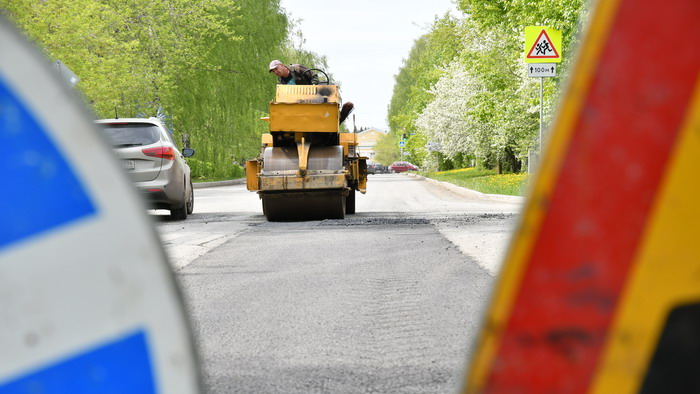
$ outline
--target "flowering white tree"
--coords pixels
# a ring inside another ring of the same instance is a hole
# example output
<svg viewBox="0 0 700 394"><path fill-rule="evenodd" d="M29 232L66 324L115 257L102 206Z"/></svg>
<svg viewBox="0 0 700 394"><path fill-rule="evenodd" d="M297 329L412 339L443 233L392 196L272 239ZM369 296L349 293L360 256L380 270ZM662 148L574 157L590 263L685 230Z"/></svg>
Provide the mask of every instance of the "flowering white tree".
<svg viewBox="0 0 700 394"><path fill-rule="evenodd" d="M457 155L466 155L482 159L490 165L500 166L503 161L508 161L510 170L517 170L517 160L526 156L536 129L535 119L530 100L536 96L533 84L513 49L503 45L510 33L496 30L484 31L466 20L462 30L464 46L461 56L441 70L443 75L429 91L433 98L426 106L416 121L416 127L431 141L441 143L443 155L453 160Z"/></svg>
<svg viewBox="0 0 700 394"><path fill-rule="evenodd" d="M443 153L449 158L454 158L458 153L475 154L477 150L474 120L468 114L470 98L484 90L483 86L471 75L465 66L458 61L454 61L444 69L445 73L431 89L430 93L435 97L424 109L416 121L416 125L419 131L427 136L428 141L440 143Z"/></svg>

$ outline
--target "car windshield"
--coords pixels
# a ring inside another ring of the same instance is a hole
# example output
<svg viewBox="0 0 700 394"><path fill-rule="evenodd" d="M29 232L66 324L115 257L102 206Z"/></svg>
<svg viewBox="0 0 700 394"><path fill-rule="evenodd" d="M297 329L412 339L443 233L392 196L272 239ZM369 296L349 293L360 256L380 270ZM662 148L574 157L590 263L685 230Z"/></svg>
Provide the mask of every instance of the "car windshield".
<svg viewBox="0 0 700 394"><path fill-rule="evenodd" d="M128 124L102 124L114 147L140 146L152 144L159 140L159 130L156 125L144 123L130 123Z"/></svg>

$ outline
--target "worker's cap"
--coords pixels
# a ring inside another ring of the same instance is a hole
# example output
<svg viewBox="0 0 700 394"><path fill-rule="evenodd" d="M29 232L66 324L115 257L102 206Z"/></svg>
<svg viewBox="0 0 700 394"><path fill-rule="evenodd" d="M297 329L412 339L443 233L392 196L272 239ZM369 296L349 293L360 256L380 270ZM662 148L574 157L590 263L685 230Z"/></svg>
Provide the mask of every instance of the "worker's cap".
<svg viewBox="0 0 700 394"><path fill-rule="evenodd" d="M277 60L274 60L270 62L269 67L269 71L271 72L277 65L284 64L281 61Z"/></svg>

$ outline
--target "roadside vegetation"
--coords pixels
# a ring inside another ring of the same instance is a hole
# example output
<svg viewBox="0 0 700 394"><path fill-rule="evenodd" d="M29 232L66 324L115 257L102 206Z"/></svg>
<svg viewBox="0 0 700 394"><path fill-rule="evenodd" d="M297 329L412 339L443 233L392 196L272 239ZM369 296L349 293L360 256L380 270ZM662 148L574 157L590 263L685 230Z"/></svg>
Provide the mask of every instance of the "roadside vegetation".
<svg viewBox="0 0 700 394"><path fill-rule="evenodd" d="M464 14L457 16L448 14L436 19L428 33L416 40L410 53L397 74L388 114L390 129L388 135L376 147L378 161L388 164L396 160L406 160L432 172L474 166L502 173L519 173L526 170L528 157L537 152L539 133L539 78L528 77L523 59L524 45L524 27L529 26L547 26L563 31L562 51L564 60L557 68L557 78L544 78L544 122L545 128L553 115L561 85L569 73L581 27L586 18L586 0L557 1L545 0L456 0L456 6ZM405 137L402 159L398 142Z"/></svg>
<svg viewBox="0 0 700 394"><path fill-rule="evenodd" d="M273 59L327 69L324 58L303 49L304 37L276 0L63 0L47 1L25 0L0 0L0 13L10 19L34 41L51 61L60 60L80 78L76 87L97 118L158 117L165 121L180 146L188 145L196 150L196 155L188 160L194 181L229 179L243 176L243 160L257 156L260 148L260 135L267 130L267 124L258 119L267 114L269 100L274 96L275 78L268 71L268 63Z"/></svg>
<svg viewBox="0 0 700 394"><path fill-rule="evenodd" d="M188 160L195 181L229 179L242 176L244 161L259 154L260 136L268 126L258 118L267 115L270 98L274 95L275 79L266 68L272 58L327 70L326 58L304 49L304 36L280 5L280 0L0 0L0 13L16 23L43 51L49 60L62 60L80 79L76 87L97 118L156 116L164 120L180 145L196 148L196 155ZM562 51L564 62L558 65L556 78L545 78L544 126L552 117L561 85L569 71L581 26L586 19L586 0L453 0L461 14L437 17L429 31L417 40L398 71L388 112L389 132L375 147L376 161L386 165L403 159L432 172L476 166L500 173L520 173L526 170L528 158L537 150L539 130L539 78L528 78L523 61L524 27L534 25L549 26L563 31ZM405 139L402 151L398 146Z"/></svg>
<svg viewBox="0 0 700 394"><path fill-rule="evenodd" d="M433 172L419 172L420 175L437 180L447 182L486 194L495 194L519 196L524 196L527 191L529 174L524 173L496 174L495 170L472 168L468 168L453 170Z"/></svg>

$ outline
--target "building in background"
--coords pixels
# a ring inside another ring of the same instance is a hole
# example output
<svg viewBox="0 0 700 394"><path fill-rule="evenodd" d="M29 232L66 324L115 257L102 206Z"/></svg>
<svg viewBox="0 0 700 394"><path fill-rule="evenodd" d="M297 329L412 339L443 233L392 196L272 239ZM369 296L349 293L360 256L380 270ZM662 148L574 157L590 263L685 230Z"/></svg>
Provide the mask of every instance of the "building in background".
<svg viewBox="0 0 700 394"><path fill-rule="evenodd" d="M376 128L369 128L364 130L357 133L359 155L362 156L367 157L369 161L374 161L375 153L374 149L376 144L378 140L388 133Z"/></svg>

